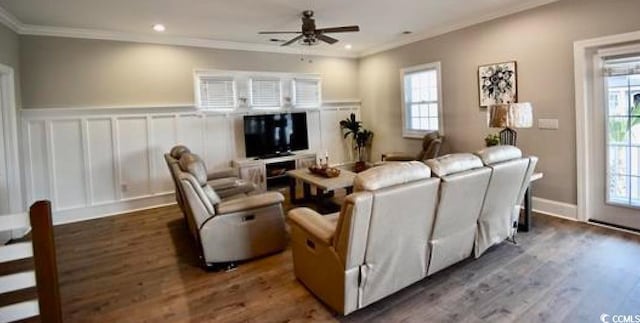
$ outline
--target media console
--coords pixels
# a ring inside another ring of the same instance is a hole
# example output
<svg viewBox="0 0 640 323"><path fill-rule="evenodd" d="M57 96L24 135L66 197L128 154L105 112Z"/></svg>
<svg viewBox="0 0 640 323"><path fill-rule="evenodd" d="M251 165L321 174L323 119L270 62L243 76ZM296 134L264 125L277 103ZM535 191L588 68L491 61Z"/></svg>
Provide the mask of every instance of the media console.
<svg viewBox="0 0 640 323"><path fill-rule="evenodd" d="M266 191L270 188L278 186L286 186L289 182L286 173L289 170L306 168L316 163L317 157L315 153L310 152L306 153L295 153L291 155L265 159L259 159L251 158L232 161L233 166L239 169L240 177L245 180L252 182L256 186L256 190L260 192Z"/></svg>

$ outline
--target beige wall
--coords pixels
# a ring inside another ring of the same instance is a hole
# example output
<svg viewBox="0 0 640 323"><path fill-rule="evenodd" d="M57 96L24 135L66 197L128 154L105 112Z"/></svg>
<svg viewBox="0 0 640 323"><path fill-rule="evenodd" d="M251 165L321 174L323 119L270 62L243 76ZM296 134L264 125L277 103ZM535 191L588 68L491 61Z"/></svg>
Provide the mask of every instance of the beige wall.
<svg viewBox="0 0 640 323"><path fill-rule="evenodd" d="M19 38L17 34L5 26L0 23L0 63L12 67L14 70L14 76L16 84L16 103L19 107L21 101L19 81Z"/></svg>
<svg viewBox="0 0 640 323"><path fill-rule="evenodd" d="M482 148L484 135L500 129L487 129L485 109L478 108L477 67L484 64L514 60L518 63L518 88L519 100L533 102L535 118L559 118L560 130L523 129L518 131L518 145L525 153L540 156L539 169L545 173L545 178L537 184L534 194L539 197L576 204L576 175L574 91L573 72L573 41L618 33L640 30L640 0L563 0L556 3L475 26L364 58L360 62L360 94L363 101L363 116L366 125L375 131L374 148L376 157L383 151L405 150L418 151L419 141L401 138L400 68L436 61L442 61L442 72L445 134L449 152L472 151Z"/></svg>
<svg viewBox="0 0 640 323"><path fill-rule="evenodd" d="M526 153L540 156L539 169L545 172L545 179L536 185L536 196L576 204L576 167L573 69L573 42L577 40L631 31L640 30L640 0L562 0L552 4L367 57L360 60L314 57L314 63L301 62L298 55L291 55L91 40L30 36L20 36L20 56L22 84L22 100L24 108L182 104L193 102L192 70L196 68L205 68L323 73L324 100L362 98L364 123L376 133L374 141L375 159L384 151L418 151L419 141L401 138L400 78L399 70L405 67L437 61L442 61L443 79L444 120L447 147L449 151L470 151L482 148L484 135L498 130L487 128L485 110L478 108L477 67L484 64L513 60L517 60L519 100L533 102L535 118L557 118L561 122L558 130L520 129L518 144ZM17 61L15 34L0 27L0 60Z"/></svg>
<svg viewBox="0 0 640 323"><path fill-rule="evenodd" d="M358 63L356 59L312 57L314 63L302 62L299 55L294 55L145 44L110 41L31 36L22 36L20 41L22 66L23 104L25 108L152 105L193 103L193 70L201 68L265 71L319 73L323 75L323 96L325 100L333 100L358 98L357 77Z"/></svg>

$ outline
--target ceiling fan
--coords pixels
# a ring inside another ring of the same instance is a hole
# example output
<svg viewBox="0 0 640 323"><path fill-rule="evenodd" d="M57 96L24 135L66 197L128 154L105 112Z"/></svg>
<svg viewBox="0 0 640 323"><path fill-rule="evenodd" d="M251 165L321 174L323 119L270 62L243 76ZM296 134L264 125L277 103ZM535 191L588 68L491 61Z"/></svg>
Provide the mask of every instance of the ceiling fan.
<svg viewBox="0 0 640 323"><path fill-rule="evenodd" d="M339 41L338 40L325 34L332 33L357 32L359 31L359 26L355 25L351 26L335 27L316 29L314 14L313 10L306 10L302 12L302 26L301 31L263 31L258 34L301 34L282 44L281 46L287 46L292 44L301 40L304 45L312 46L318 44L318 41L323 41L329 44L333 44Z"/></svg>

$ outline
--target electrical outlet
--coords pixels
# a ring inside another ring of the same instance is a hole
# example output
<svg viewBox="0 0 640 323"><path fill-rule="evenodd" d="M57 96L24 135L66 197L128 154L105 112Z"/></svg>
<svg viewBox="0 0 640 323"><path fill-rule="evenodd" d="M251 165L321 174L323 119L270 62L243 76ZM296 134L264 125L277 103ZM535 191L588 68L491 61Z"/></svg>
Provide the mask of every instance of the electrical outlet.
<svg viewBox="0 0 640 323"><path fill-rule="evenodd" d="M124 184L121 184L121 191L123 192L127 192L128 188L128 185L126 183L122 183Z"/></svg>

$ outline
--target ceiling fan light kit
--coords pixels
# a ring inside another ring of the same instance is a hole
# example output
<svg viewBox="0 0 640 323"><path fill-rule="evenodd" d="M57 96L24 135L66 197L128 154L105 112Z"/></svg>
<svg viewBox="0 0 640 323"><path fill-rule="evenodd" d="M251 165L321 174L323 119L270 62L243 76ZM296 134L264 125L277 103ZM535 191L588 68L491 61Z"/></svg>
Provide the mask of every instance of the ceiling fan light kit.
<svg viewBox="0 0 640 323"><path fill-rule="evenodd" d="M302 22L301 31L263 31L258 33L261 34L267 35L272 34L299 34L280 46L288 46L295 43L307 46L313 46L318 44L322 41L331 45L336 43L340 40L326 35L330 33L335 33L358 32L360 27L356 25L338 27L322 28L320 29L316 28L315 20L313 17L315 13L311 10L306 10L302 12Z"/></svg>

